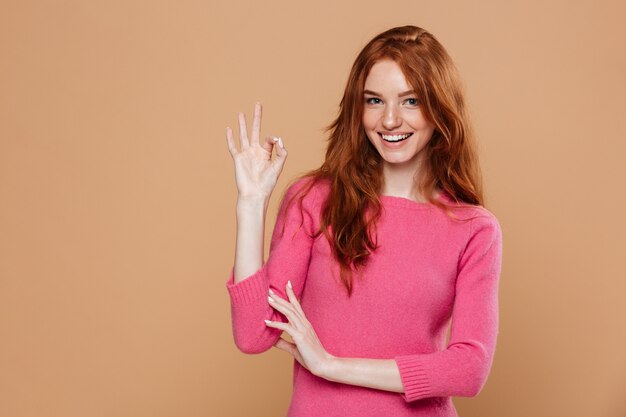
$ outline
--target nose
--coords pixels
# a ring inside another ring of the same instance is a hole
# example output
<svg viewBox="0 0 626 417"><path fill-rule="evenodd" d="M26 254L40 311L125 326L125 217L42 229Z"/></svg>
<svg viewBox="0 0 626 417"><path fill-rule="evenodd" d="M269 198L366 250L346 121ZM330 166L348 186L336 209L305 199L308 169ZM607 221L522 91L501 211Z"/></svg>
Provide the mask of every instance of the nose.
<svg viewBox="0 0 626 417"><path fill-rule="evenodd" d="M382 123L385 129L392 130L400 126L402 122L399 112L395 105L386 105L384 113Z"/></svg>

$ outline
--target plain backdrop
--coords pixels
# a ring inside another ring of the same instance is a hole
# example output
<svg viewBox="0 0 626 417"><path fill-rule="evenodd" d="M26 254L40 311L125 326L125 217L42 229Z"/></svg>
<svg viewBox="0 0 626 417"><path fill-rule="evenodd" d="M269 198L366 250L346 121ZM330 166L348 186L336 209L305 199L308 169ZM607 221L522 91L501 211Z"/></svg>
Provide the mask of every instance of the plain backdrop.
<svg viewBox="0 0 626 417"><path fill-rule="evenodd" d="M280 416L286 413L291 393L292 357L276 348L260 355L244 355L233 344L226 282L234 257L236 191L233 166L225 141L225 126L236 128L238 110L246 112L249 122L255 100L264 103L262 135L282 135L290 154L269 208L266 233L272 231L279 197L290 178L320 165L326 145L324 128L336 114L349 70L359 50L375 35L394 26L411 24L427 28L444 44L460 70L479 141L488 208L500 219L504 242L500 295L500 332L491 377L478 397L453 399L461 417L617 417L626 415L625 295L626 131L626 4L622 1L326 1L154 1L3 0L0 4L0 415L8 417Z"/></svg>

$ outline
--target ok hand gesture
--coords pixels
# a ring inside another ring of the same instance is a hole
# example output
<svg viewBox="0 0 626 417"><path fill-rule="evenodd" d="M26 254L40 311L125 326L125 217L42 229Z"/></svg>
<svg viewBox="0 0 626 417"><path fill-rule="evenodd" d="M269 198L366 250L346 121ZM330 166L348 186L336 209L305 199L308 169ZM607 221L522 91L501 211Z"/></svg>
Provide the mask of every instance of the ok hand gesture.
<svg viewBox="0 0 626 417"><path fill-rule="evenodd" d="M261 124L262 106L258 101L255 105L251 137L248 138L245 116L241 111L238 115L239 121L239 129L241 150L237 151L231 127L226 129L227 140L229 151L234 160L236 183L240 198L268 198L272 192L286 160L287 152L280 137L267 136L261 146L259 140ZM276 155L272 160L272 151L276 146Z"/></svg>

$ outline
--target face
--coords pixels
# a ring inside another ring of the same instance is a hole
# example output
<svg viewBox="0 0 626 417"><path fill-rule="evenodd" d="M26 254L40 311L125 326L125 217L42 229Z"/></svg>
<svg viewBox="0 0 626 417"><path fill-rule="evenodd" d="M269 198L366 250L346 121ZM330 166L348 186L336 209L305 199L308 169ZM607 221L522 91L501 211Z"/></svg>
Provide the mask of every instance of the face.
<svg viewBox="0 0 626 417"><path fill-rule="evenodd" d="M421 109L420 99L407 82L398 64L391 60L381 60L374 64L366 78L364 99L363 125L368 138L378 151L387 167L393 166L414 167L419 170L422 151L428 143L434 131L434 125L426 119Z"/></svg>

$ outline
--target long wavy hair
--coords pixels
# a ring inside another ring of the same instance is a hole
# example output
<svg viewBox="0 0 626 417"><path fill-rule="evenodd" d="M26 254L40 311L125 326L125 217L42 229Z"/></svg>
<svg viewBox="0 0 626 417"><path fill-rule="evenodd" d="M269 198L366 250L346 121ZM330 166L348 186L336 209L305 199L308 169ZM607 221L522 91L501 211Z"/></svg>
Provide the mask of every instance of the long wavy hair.
<svg viewBox="0 0 626 417"><path fill-rule="evenodd" d="M460 205L483 205L482 182L475 144L460 80L454 63L444 48L430 32L415 26L403 26L390 29L374 37L357 56L350 72L337 117L324 131L329 134L325 160L321 166L294 179L292 183L304 178L311 179L287 203L287 207L299 195L301 210L303 198L319 180L329 181L330 191L322 207L320 229L315 236L324 233L331 246L333 255L340 265L340 278L351 297L353 272L358 272L367 262L368 257L378 246L375 240L375 225L381 213L380 195L383 185L383 160L366 135L362 122L365 100L363 91L366 79L373 64L384 59L391 59L399 65L406 79L420 99L423 115L436 126L431 139L423 150L425 156L418 191L431 203L455 217L448 205L433 196L436 189L444 190Z"/></svg>

